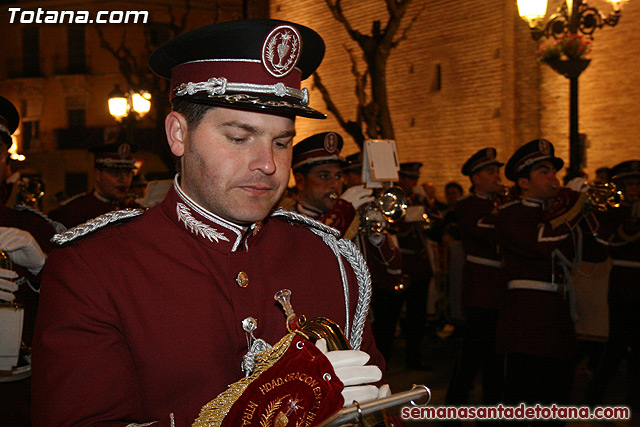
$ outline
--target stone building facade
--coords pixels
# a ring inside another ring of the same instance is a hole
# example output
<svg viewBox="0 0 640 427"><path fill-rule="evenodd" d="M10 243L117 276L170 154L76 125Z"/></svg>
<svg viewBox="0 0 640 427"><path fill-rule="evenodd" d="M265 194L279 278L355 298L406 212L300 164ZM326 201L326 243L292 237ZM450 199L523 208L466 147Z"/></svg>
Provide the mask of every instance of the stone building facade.
<svg viewBox="0 0 640 427"><path fill-rule="evenodd" d="M405 24L419 14L407 37L391 54L387 72L387 81L400 161L422 161L422 180L434 182L441 197L445 182L456 180L466 186L468 181L460 173L460 166L470 154L485 146L496 146L500 159L506 160L520 145L539 137L545 137L556 145L558 154L568 162L569 114L569 80L534 59L538 44L531 38L527 23L519 18L515 0L470 0L453 2L442 0L414 0L404 19ZM595 30L591 54L592 62L579 79L579 129L587 138L585 171L593 178L596 167L613 165L628 158L640 158L640 145L634 141L640 131L640 123L634 116L635 107L640 104L640 44L636 41L640 32L640 1L623 2L622 18L617 26ZM357 45L348 36L342 25L334 20L323 0L271 0L271 16L301 22L319 31L327 43L327 55L318 72L346 118L355 118L354 81L350 73L351 64L346 49L359 53ZM342 1L344 12L354 27L364 33L370 33L372 21L381 19L383 26L387 16L382 0ZM333 118L326 121L300 120L297 127L300 137L326 130L341 130ZM312 106L327 111L320 94L308 80ZM607 13L613 9L605 0L590 0L590 4ZM548 16L562 1L549 0ZM357 150L357 146L352 142L345 147L346 155Z"/></svg>

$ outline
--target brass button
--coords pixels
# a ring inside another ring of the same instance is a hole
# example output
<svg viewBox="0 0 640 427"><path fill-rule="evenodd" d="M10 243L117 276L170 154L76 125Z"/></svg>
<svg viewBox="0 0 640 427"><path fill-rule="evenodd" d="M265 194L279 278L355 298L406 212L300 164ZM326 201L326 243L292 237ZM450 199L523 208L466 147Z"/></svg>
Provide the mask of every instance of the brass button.
<svg viewBox="0 0 640 427"><path fill-rule="evenodd" d="M236 283L242 288L244 288L248 286L249 282L249 278L247 273L242 271L240 271L237 275L236 279Z"/></svg>

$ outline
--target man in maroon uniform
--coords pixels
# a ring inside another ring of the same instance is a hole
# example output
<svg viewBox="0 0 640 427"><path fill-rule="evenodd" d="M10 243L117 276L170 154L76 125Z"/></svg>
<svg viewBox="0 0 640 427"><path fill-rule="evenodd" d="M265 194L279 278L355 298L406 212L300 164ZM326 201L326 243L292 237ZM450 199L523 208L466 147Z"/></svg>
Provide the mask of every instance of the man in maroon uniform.
<svg viewBox="0 0 640 427"><path fill-rule="evenodd" d="M134 173L135 161L133 154L137 148L127 143L111 143L89 149L95 155L94 170L95 189L89 193L82 194L63 202L61 206L49 212L48 216L53 220L60 222L68 228L74 227L100 215L116 210L127 208L137 208L141 207L128 196Z"/></svg>
<svg viewBox="0 0 640 427"><path fill-rule="evenodd" d="M392 288L400 282L400 258L399 250L387 233L383 232L375 236L362 234L359 211L362 206L374 200L371 189L364 188L360 178L362 166L361 160L350 162L339 154L343 145L343 139L338 133L326 132L308 137L294 146L293 169L298 191L298 200L296 211L337 229L343 237L353 241L366 259L372 278L372 308L375 320L373 328L377 346L387 362L391 356L395 326L399 312L398 304L394 302L400 296ZM349 169L350 184L343 193L342 188L346 181L342 179Z"/></svg>
<svg viewBox="0 0 640 427"><path fill-rule="evenodd" d="M583 216L584 194L561 187L555 173L564 165L563 160L554 156L554 146L546 139L538 139L523 145L511 156L505 168L505 177L515 183L515 190L520 196L517 200L501 205L496 223L496 236L505 267L507 286L504 304L499 316L497 334L497 351L506 355L504 402L511 404L525 403L530 404L567 404L573 379L573 358L577 345L571 307L573 298L569 272L576 248L574 244L580 232L577 224Z"/></svg>
<svg viewBox="0 0 640 427"><path fill-rule="evenodd" d="M433 272L428 244L427 224L422 215L427 210L431 220L435 220L437 214L435 208L431 206L417 186L422 162L407 162L400 165L398 186L405 192L410 210L404 218L398 221L394 225L402 258L402 274L408 276L408 286L405 292L406 316L403 331L406 340L405 355L405 363L407 368L415 370L423 370L430 369L430 365L423 360L422 350L425 335L427 318L427 302L430 282ZM411 215L411 208L418 209L418 215Z"/></svg>
<svg viewBox="0 0 640 427"><path fill-rule="evenodd" d="M347 165L347 160L339 155L343 145L343 137L335 132L324 132L307 138L296 144L293 149L293 156L292 167L298 191L298 202L295 210L341 231L341 236L351 239L357 232L358 222L354 223L357 217L357 208L373 200L372 189L366 189L363 185L352 186L342 193L343 181L343 167Z"/></svg>
<svg viewBox="0 0 640 427"><path fill-rule="evenodd" d="M611 169L612 178L618 188L622 190L624 196L620 207L609 209L600 220L601 228L598 233L598 239L609 247L612 263L609 279L608 301L609 309L609 334L602 360L589 389L588 400L591 405L601 405L609 383L615 375L620 361L627 356L627 402L634 416L632 425L638 425L640 408L640 310L640 228L640 159L620 163Z"/></svg>
<svg viewBox="0 0 640 427"><path fill-rule="evenodd" d="M366 217L356 216L359 227L359 231L353 239L365 258L371 273L372 281L372 293L371 308L373 316L373 332L377 347L383 355L388 363L393 351L393 343L403 298L404 287L402 283L401 257L399 249L392 235L384 229L378 232L377 226L384 227L384 219L378 207L367 211ZM343 168L343 172L347 188L362 186L362 153L357 153L347 157L348 165ZM359 221L368 217L371 222L378 222L378 224L363 224Z"/></svg>
<svg viewBox="0 0 640 427"><path fill-rule="evenodd" d="M500 168L503 164L496 159L496 149L489 147L478 151L466 161L462 168L462 173L470 178L472 185L471 194L459 200L454 207L466 256L466 261L463 272L462 301L466 321L463 345L450 382L445 403L452 405L468 404L468 396L478 372L482 372L482 389L483 403L489 405L501 402L504 364L503 355L496 355L496 330L499 310L502 306L505 289L504 270L498 252L495 231L496 206L499 204L498 195L503 189L500 178Z"/></svg>
<svg viewBox="0 0 640 427"><path fill-rule="evenodd" d="M0 310L3 310L3 320L8 323L18 312L14 307L21 307L23 317L21 343L24 349L16 363L10 362L2 357L0 369L0 400L3 408L0 412L0 424L15 426L30 426L30 406L30 371L28 356L32 338L38 301L39 273L45 262L43 250L48 253L52 246L48 241L55 233L53 226L39 215L28 210L15 210L0 204L0 249L13 263L12 268L5 264L0 269ZM17 129L19 122L19 115L12 103L0 96L0 176L3 177L8 156L8 150L12 144L11 134ZM0 336L3 350L7 351L7 343L1 340L7 337L5 330ZM12 307L8 302L19 305Z"/></svg>
<svg viewBox="0 0 640 427"><path fill-rule="evenodd" d="M340 324L354 350L345 350L351 362L336 371L329 370L319 377L309 377L309 366L298 366L284 377L273 378L260 392L274 391L281 396L265 407L247 401L249 413L230 412L230 425L252 424L273 415L274 405L287 404L287 411L279 415L292 423L309 421L314 402L301 401L287 390L302 377L321 387L346 385L342 394L346 403L378 396L376 385L357 385L377 381L385 367L366 322L369 288L365 264L352 243L338 239L334 231L303 216L282 211L269 215L286 187L289 178L295 115L321 119L324 115L308 106L308 92L299 85L320 65L325 45L316 31L294 23L272 20L247 20L216 24L187 32L161 46L149 57L152 71L171 79L173 111L166 118L165 127L170 148L181 160L181 171L163 203L146 211L125 210L105 215L56 239L67 247L53 252L45 272L34 345L33 418L37 425L129 425L190 426L203 406L223 392L243 396L239 380L252 373L260 353L255 345L273 345L287 333L285 314L273 297L284 288L290 289L294 311L309 318L325 316ZM313 344L306 342L290 347L286 354L319 353ZM334 359L316 356L317 363L334 363ZM119 224L93 232L110 221ZM371 357L374 366L362 366Z"/></svg>

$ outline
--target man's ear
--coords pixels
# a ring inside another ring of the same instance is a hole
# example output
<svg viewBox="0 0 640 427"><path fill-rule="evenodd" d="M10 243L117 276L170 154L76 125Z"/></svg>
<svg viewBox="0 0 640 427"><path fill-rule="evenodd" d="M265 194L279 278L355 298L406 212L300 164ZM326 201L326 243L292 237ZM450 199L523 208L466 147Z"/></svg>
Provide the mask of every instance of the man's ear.
<svg viewBox="0 0 640 427"><path fill-rule="evenodd" d="M183 157L185 150L185 144L188 133L188 124L184 116L178 112L172 111L167 116L165 120L165 130L167 137L168 144L170 145L171 152L178 157Z"/></svg>
<svg viewBox="0 0 640 427"><path fill-rule="evenodd" d="M296 185L296 186L298 189L299 190L303 190L305 185L305 177L303 174L299 173L294 173L294 177Z"/></svg>
<svg viewBox="0 0 640 427"><path fill-rule="evenodd" d="M529 186L530 182L529 179L525 177L519 177L516 182L517 182L518 187L522 190L526 190L529 189L530 185Z"/></svg>

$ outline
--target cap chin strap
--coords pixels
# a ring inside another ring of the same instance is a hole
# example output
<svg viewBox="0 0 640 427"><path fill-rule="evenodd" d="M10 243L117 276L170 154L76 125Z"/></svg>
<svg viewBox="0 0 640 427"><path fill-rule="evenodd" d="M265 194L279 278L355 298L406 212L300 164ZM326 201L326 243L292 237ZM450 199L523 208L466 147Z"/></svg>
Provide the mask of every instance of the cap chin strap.
<svg viewBox="0 0 640 427"><path fill-rule="evenodd" d="M271 85L264 85L248 83L229 83L226 78L222 77L219 78L213 77L204 82L190 83L180 83L174 90L176 96L193 95L199 92L205 92L212 96L219 95L224 95L227 91L232 92L244 92L262 94L275 95L281 97L290 97L299 100L302 106L307 106L309 102L309 96L307 88L298 89L285 86L282 82Z"/></svg>

